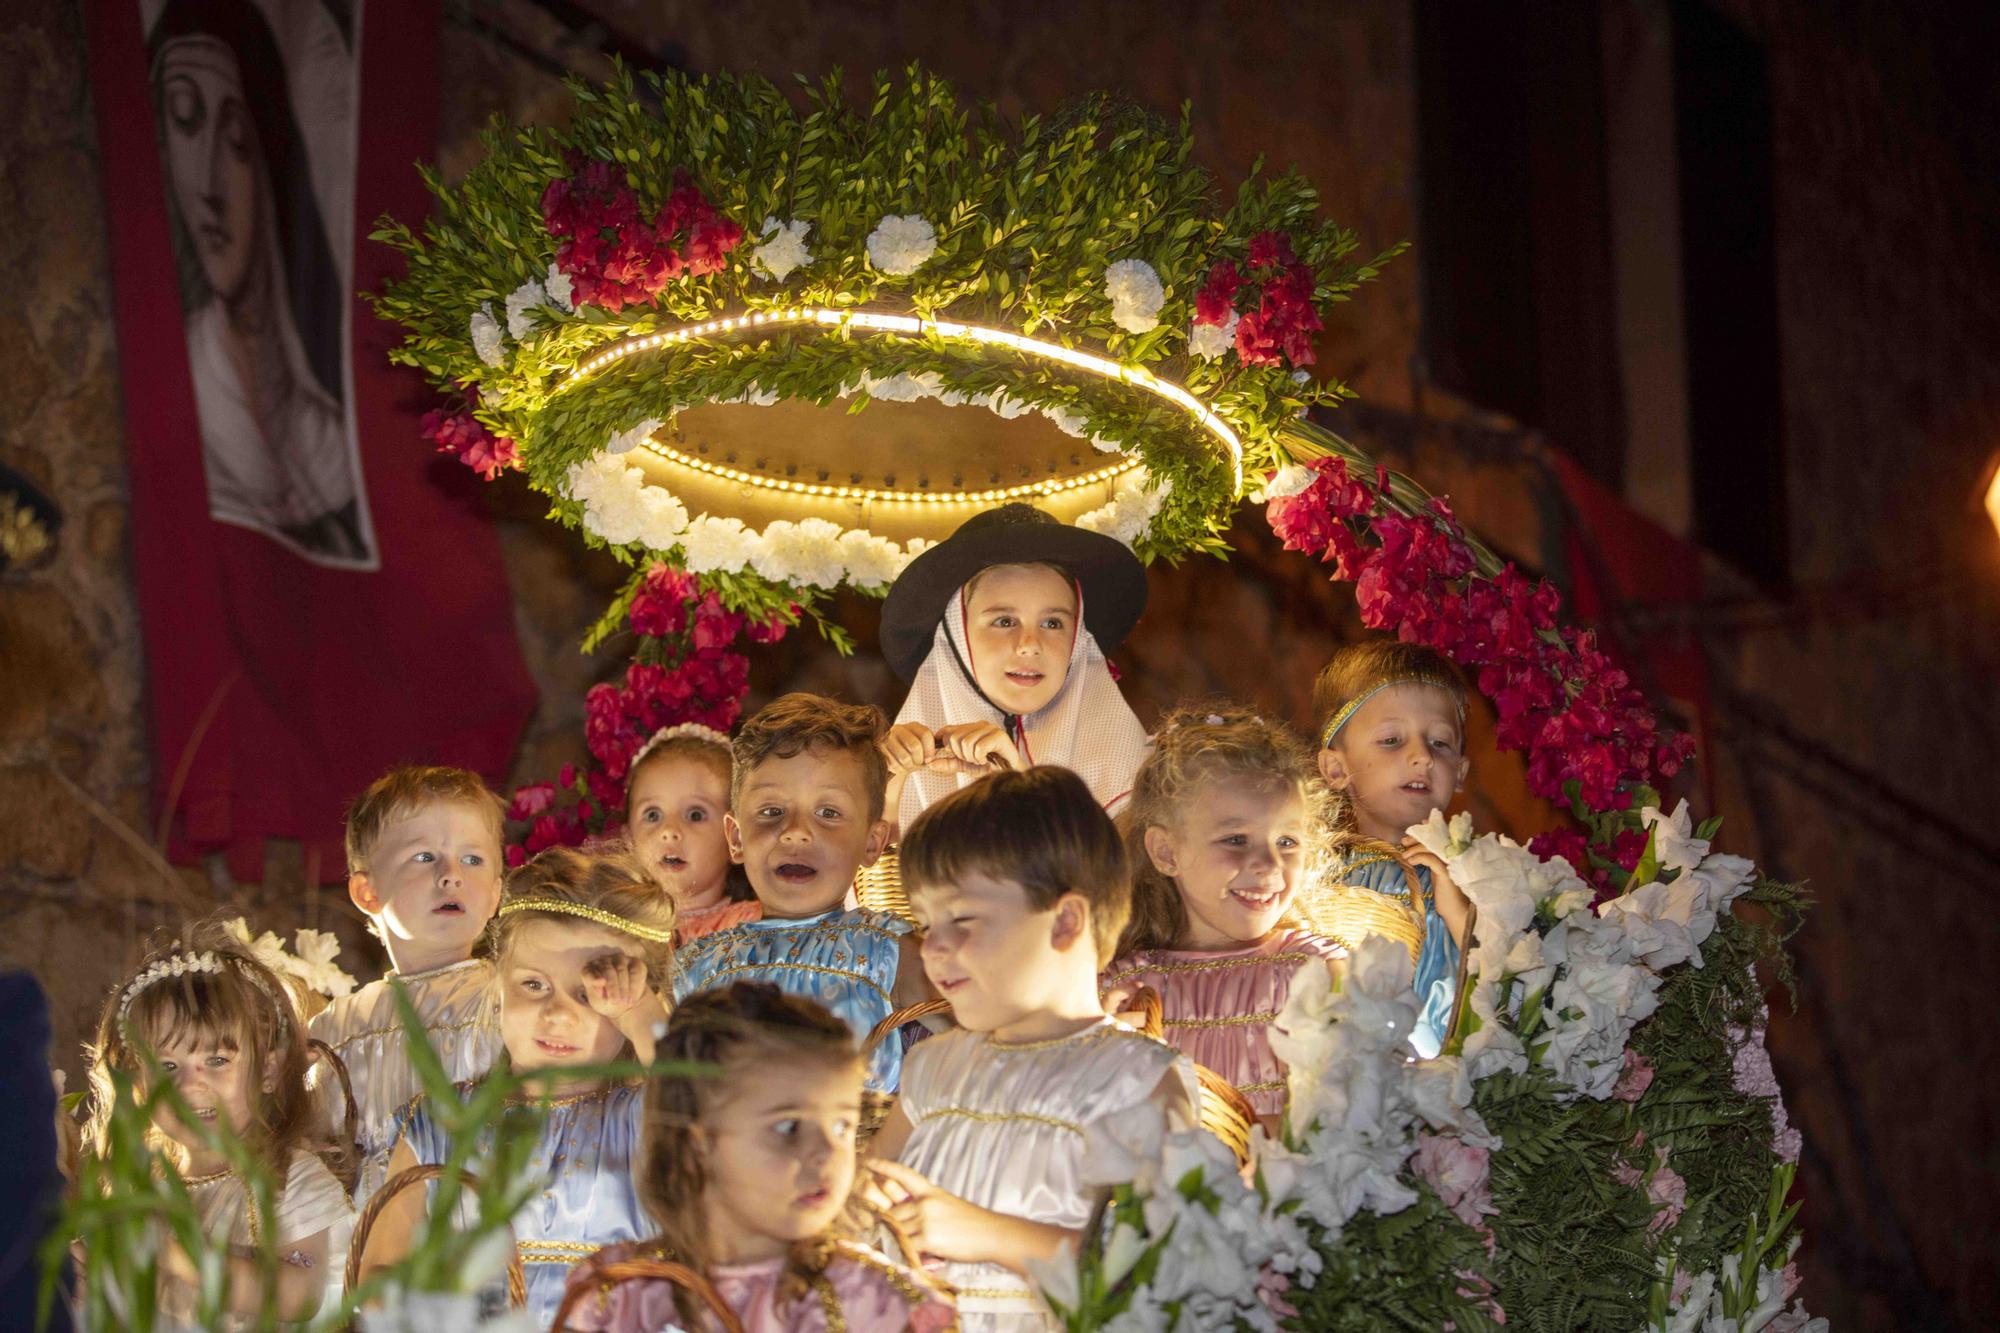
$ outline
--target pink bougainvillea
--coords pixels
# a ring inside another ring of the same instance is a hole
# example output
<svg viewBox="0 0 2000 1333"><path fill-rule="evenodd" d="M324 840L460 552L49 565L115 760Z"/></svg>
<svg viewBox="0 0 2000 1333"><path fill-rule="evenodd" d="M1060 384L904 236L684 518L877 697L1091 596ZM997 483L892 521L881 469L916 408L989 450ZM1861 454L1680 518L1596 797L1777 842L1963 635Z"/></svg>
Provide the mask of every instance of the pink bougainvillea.
<svg viewBox="0 0 2000 1333"><path fill-rule="evenodd" d="M614 311L653 300L674 278L718 273L745 233L741 225L718 212L684 172L676 172L673 188L664 204L648 219L622 169L612 162L574 159L570 175L549 182L540 200L545 228L558 242L555 265L572 279L572 299Z"/></svg>

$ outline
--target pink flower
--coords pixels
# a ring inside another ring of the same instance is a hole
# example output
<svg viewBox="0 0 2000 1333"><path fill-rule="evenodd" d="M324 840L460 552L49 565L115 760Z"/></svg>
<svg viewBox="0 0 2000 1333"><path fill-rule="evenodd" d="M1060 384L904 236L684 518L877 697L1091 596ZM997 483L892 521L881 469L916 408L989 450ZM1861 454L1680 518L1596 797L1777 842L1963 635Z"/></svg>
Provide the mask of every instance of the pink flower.
<svg viewBox="0 0 2000 1333"><path fill-rule="evenodd" d="M1232 261L1222 260L1213 265L1202 287L1197 293L1195 323L1214 326L1225 325L1233 311L1233 300L1243 281L1235 265Z"/></svg>
<svg viewBox="0 0 2000 1333"><path fill-rule="evenodd" d="M1686 1183L1683 1177L1666 1165L1666 1152L1661 1148L1656 1167L1647 1186L1647 1198L1656 1211L1648 1230L1650 1235L1658 1236L1671 1229L1678 1221L1686 1206Z"/></svg>
<svg viewBox="0 0 2000 1333"><path fill-rule="evenodd" d="M1261 1303L1277 1318L1296 1318L1299 1312L1285 1297L1292 1283L1287 1275L1269 1267L1260 1270L1257 1281L1256 1293Z"/></svg>
<svg viewBox="0 0 2000 1333"><path fill-rule="evenodd" d="M487 480L493 480L503 471L520 466L517 442L504 437L497 437L468 413L447 413L441 409L433 409L422 418L420 429L422 436L434 443L438 452L452 454Z"/></svg>
<svg viewBox="0 0 2000 1333"><path fill-rule="evenodd" d="M766 644L773 643L782 639L796 619L800 609L795 604L788 613L774 612L766 620L751 622L746 626L745 634L753 643Z"/></svg>
<svg viewBox="0 0 2000 1333"><path fill-rule="evenodd" d="M1430 1184L1440 1199L1463 1221L1491 1239L1490 1232L1483 1219L1497 1212L1489 1188L1490 1153L1488 1149L1470 1145L1454 1135L1433 1135L1420 1130L1417 1136L1418 1148L1412 1160L1412 1168L1419 1178Z"/></svg>
<svg viewBox="0 0 2000 1333"><path fill-rule="evenodd" d="M509 820L528 820L546 811L555 801L556 789L554 784L544 782L520 787L516 789L505 813Z"/></svg>
<svg viewBox="0 0 2000 1333"><path fill-rule="evenodd" d="M1797 1162L1802 1148L1802 1138L1798 1130L1790 1126L1787 1112L1765 1040L1766 1029L1762 1023L1747 1032L1732 1028L1731 1037L1736 1042L1733 1059L1733 1085L1737 1091L1748 1096L1768 1099L1771 1104L1774 1151L1782 1162Z"/></svg>
<svg viewBox="0 0 2000 1333"><path fill-rule="evenodd" d="M1612 1092L1613 1098L1630 1103L1639 1102L1655 1078L1655 1069L1642 1057L1629 1049L1624 1053L1620 1077Z"/></svg>

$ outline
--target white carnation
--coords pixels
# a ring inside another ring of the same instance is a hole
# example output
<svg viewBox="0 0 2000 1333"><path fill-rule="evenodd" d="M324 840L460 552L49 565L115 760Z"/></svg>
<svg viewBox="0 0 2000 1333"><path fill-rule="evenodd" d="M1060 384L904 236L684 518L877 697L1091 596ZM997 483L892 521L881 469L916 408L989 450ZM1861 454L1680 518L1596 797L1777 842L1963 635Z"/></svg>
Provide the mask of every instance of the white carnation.
<svg viewBox="0 0 2000 1333"><path fill-rule="evenodd" d="M1194 355L1209 360L1218 359L1228 353L1234 346L1239 316L1232 313L1226 323L1220 325L1208 324L1196 324L1192 326L1189 343L1190 352Z"/></svg>
<svg viewBox="0 0 2000 1333"><path fill-rule="evenodd" d="M1290 497L1304 492L1314 484L1317 474L1313 469L1297 464L1287 464L1271 474L1262 487L1248 497L1252 503L1266 503L1273 499Z"/></svg>
<svg viewBox="0 0 2000 1333"><path fill-rule="evenodd" d="M866 240L866 249L870 264L879 271L891 276L905 276L914 272L935 253L937 246L936 232L931 223L918 214L884 216Z"/></svg>
<svg viewBox="0 0 2000 1333"><path fill-rule="evenodd" d="M749 565L758 540L757 533L745 528L741 520L733 517L718 517L704 514L688 524L680 539L684 569L691 574L738 571Z"/></svg>
<svg viewBox="0 0 2000 1333"><path fill-rule="evenodd" d="M1064 433L1076 438L1086 438L1086 417L1083 413L1054 407L1045 406L1041 409L1045 417Z"/></svg>
<svg viewBox="0 0 2000 1333"><path fill-rule="evenodd" d="M896 571L897 577L914 560L925 551L936 545L937 542L919 537L912 537L905 543L899 556Z"/></svg>
<svg viewBox="0 0 2000 1333"><path fill-rule="evenodd" d="M681 501L669 492L658 486L646 485L639 494L639 540L650 549L663 551L675 545L688 524L688 513Z"/></svg>
<svg viewBox="0 0 2000 1333"><path fill-rule="evenodd" d="M556 263L551 262L546 276L543 280L543 286L549 301L566 313L574 313L573 292L573 280L571 276L560 269Z"/></svg>
<svg viewBox="0 0 2000 1333"><path fill-rule="evenodd" d="M759 276L782 281L794 270L810 262L812 256L805 242L811 226L809 222L796 220L784 221L768 215L764 220L758 246L752 257L752 263Z"/></svg>
<svg viewBox="0 0 2000 1333"><path fill-rule="evenodd" d="M502 328L493 316L490 302L482 304L471 316L469 322L469 332L476 354L483 363L492 367L500 367L504 362L504 348Z"/></svg>
<svg viewBox="0 0 2000 1333"><path fill-rule="evenodd" d="M873 589L885 586L900 572L902 554L893 543L863 529L855 529L843 533L839 539L840 554L849 584L862 589Z"/></svg>
<svg viewBox="0 0 2000 1333"><path fill-rule="evenodd" d="M1129 546L1145 534L1172 487L1165 478L1155 479L1143 468L1135 468L1120 479L1111 501L1097 509L1082 514L1075 521L1075 526L1113 537Z"/></svg>
<svg viewBox="0 0 2000 1333"><path fill-rule="evenodd" d="M605 452L616 455L622 455L630 452L642 444L664 424L658 419L648 418L621 432L616 432L609 436L604 447Z"/></svg>
<svg viewBox="0 0 2000 1333"><path fill-rule="evenodd" d="M1112 320L1122 329L1135 334L1148 332L1159 326L1158 314L1164 303L1165 293L1157 273L1151 265L1136 259L1124 259L1109 265L1106 272L1105 289L1113 304Z"/></svg>
<svg viewBox="0 0 2000 1333"><path fill-rule="evenodd" d="M937 395L942 382L937 372L899 372L890 376L879 378L865 372L855 387L868 396L881 401L909 402Z"/></svg>
<svg viewBox="0 0 2000 1333"><path fill-rule="evenodd" d="M775 405L781 397L776 390L765 390L754 381L744 387L741 393L729 398L714 400L721 404L739 404L761 406Z"/></svg>
<svg viewBox="0 0 2000 1333"><path fill-rule="evenodd" d="M531 308L546 304L548 298L541 282L531 279L518 286L505 300L506 325L510 335L518 342L526 339L534 327L534 323L527 313Z"/></svg>
<svg viewBox="0 0 2000 1333"><path fill-rule="evenodd" d="M751 566L762 576L773 581L808 587L833 587L841 581L843 567L838 526L824 519L808 518L797 522L778 520L768 524L751 554Z"/></svg>

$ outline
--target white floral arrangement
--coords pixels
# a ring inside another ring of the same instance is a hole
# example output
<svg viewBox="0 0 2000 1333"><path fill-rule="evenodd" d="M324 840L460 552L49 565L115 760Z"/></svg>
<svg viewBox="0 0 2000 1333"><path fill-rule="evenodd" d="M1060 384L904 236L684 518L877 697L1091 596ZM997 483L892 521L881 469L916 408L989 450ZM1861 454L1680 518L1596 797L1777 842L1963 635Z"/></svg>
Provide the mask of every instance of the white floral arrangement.
<svg viewBox="0 0 2000 1333"><path fill-rule="evenodd" d="M752 262L758 277L783 282L793 271L811 262L812 256L806 242L812 224L799 220L782 220L774 216L767 216L763 221L758 245L752 256Z"/></svg>
<svg viewBox="0 0 2000 1333"><path fill-rule="evenodd" d="M1506 1146L1473 1105L1481 1080L1540 1067L1559 1085L1558 1098L1635 1103L1653 1077L1636 1080L1628 1038L1657 1002L1664 968L1703 966L1702 948L1755 876L1749 861L1717 853L1691 831L1685 803L1671 815L1644 808L1658 874L1592 910L1593 890L1563 861L1546 862L1504 835L1472 836L1469 818L1437 815L1408 832L1442 861L1478 910L1478 941L1470 960L1470 1030L1458 1054L1412 1060L1406 1040L1418 1014L1410 956L1402 944L1371 936L1350 956L1338 984L1324 968L1302 968L1272 1029L1272 1049L1288 1065L1290 1098L1283 1136L1253 1135L1248 1186L1221 1145L1184 1134L1156 1142L1092 1138L1089 1172L1096 1180L1133 1182L1117 1190L1104 1234L1034 1271L1044 1299L1066 1330L1274 1329L1297 1312L1286 1298L1314 1288L1329 1248L1360 1215L1393 1216L1417 1203L1419 1181L1492 1248L1488 1161ZM1784 1205L1798 1153L1757 1028L1737 1033L1735 1090L1771 1102L1777 1158L1769 1211L1751 1220L1741 1245L1710 1272L1675 1272L1673 1227L1685 1206L1685 1185L1664 1160L1623 1180L1643 1189L1663 1258L1646 1329L1669 1333L1823 1333L1827 1325L1790 1300L1797 1284L1792 1208ZM1493 1324L1506 1323L1503 1298L1474 1274L1463 1273L1460 1292Z"/></svg>
<svg viewBox="0 0 2000 1333"><path fill-rule="evenodd" d="M252 956L278 976L297 980L310 990L334 1000L352 994L357 980L341 968L337 961L341 948L338 938L331 932L301 927L294 934L294 951L288 950L276 932L266 931L253 938L246 919L239 917L225 923L225 930L243 945Z"/></svg>
<svg viewBox="0 0 2000 1333"><path fill-rule="evenodd" d="M919 214L902 215L885 215L866 239L865 246L871 267L889 276L906 276L916 272L937 250L936 228Z"/></svg>
<svg viewBox="0 0 2000 1333"><path fill-rule="evenodd" d="M1166 293L1158 274L1150 264L1138 259L1125 259L1109 264L1106 273L1105 291L1112 302L1112 319L1117 326L1130 333L1143 334L1158 327L1160 312L1165 302Z"/></svg>

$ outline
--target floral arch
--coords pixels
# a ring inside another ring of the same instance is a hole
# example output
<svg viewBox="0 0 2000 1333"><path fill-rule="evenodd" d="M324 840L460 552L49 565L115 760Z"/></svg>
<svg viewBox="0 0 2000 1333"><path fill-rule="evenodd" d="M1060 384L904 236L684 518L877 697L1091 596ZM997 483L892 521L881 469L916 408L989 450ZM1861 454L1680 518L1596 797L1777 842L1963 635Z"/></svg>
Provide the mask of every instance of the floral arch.
<svg viewBox="0 0 2000 1333"><path fill-rule="evenodd" d="M1394 252L1363 262L1302 177L1258 171L1230 198L1192 161L1191 133L1103 97L1008 125L916 67L850 104L835 77L789 95L762 79L668 74L575 88L567 129L492 129L484 160L456 186L428 177L439 207L420 232L388 219L377 232L409 265L375 302L408 332L395 357L424 371L445 398L424 433L487 478L520 470L560 520L633 570L584 645L630 629L638 646L622 682L591 691L588 771L515 793L524 851L581 839L617 817L630 757L652 729L678 721L733 724L748 680L742 649L812 619L834 587L880 595L908 559L984 506L1024 497L1159 561L1219 551L1234 507L1258 500L1282 541L1354 584L1364 624L1446 651L1495 705L1500 745L1524 752L1531 789L1570 806L1580 825L1520 845L1437 819L1425 835L1478 906L1481 929L1457 1040L1440 1060L1408 1063L1400 1048L1415 1006L1395 948L1364 946L1342 991L1301 987L1283 1019L1296 1113L1285 1143L1260 1143L1253 1182L1199 1140L1130 1145L1131 1167L1099 1244L1043 1284L1072 1327L1469 1328L1500 1322L1533 1327L1796 1328L1792 1180L1798 1149L1764 1056L1760 961L1790 981L1783 948L1802 896L1712 847L1716 828L1661 809L1655 786L1691 756L1587 632L1563 624L1556 589L1505 565L1464 531L1447 506L1305 418L1349 391L1309 370L1324 317Z"/></svg>

